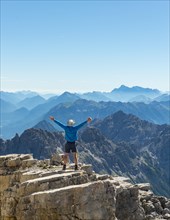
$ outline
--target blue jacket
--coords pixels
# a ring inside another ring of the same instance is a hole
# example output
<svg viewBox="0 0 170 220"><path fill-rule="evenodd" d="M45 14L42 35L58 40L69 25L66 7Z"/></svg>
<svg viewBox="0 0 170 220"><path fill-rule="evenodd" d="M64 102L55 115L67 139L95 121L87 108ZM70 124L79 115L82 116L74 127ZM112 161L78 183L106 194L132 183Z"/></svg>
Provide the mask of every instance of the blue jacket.
<svg viewBox="0 0 170 220"><path fill-rule="evenodd" d="M60 127L64 129L65 133L65 139L69 142L75 142L77 139L77 131L87 123L87 121L85 121L82 123L76 126L68 126L64 125L58 121L54 120L54 122L60 126Z"/></svg>

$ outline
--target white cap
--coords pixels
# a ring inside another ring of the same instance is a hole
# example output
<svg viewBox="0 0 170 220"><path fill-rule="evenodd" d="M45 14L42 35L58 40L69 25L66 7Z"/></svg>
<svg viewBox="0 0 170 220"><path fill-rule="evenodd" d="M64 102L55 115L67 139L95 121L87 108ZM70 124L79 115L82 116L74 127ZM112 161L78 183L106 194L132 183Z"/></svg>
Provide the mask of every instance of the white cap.
<svg viewBox="0 0 170 220"><path fill-rule="evenodd" d="M68 127L69 126L73 126L75 123L75 121L71 119L70 118L67 122Z"/></svg>

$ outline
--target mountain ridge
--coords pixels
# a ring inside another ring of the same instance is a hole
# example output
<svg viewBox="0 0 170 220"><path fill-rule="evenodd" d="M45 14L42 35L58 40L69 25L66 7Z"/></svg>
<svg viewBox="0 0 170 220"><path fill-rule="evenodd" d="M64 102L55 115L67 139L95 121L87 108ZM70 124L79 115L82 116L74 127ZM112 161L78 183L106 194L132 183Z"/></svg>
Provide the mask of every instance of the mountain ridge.
<svg viewBox="0 0 170 220"><path fill-rule="evenodd" d="M150 182L153 190L156 194L163 195L170 197L169 181L170 179L169 173L166 167L169 167L170 161L168 156L170 137L170 125L158 125L142 120L131 114L126 114L121 111L119 111L114 114L103 119L96 120L87 127L83 128L79 133L78 149L81 162L90 163L96 172L121 175L126 176L136 183L143 182ZM10 153L33 153L34 157L43 159L51 157L49 156L56 151L62 152L65 142L63 132L49 132L46 130L32 128L25 131L20 136L16 135L13 139L6 141L0 139L0 150L1 154Z"/></svg>
<svg viewBox="0 0 170 220"><path fill-rule="evenodd" d="M6 138L10 138L15 135L16 132L20 134L26 129L32 127L41 121L44 120L48 121L49 115L53 114L60 120L64 122L70 118L75 117L75 121L80 122L90 115L94 118L102 118L119 110L121 110L127 113L131 113L145 120L158 124L163 124L165 123L170 124L169 113L170 115L170 103L168 94L163 94L158 90L135 86L131 88L123 85L109 92L92 92L81 94L65 92L58 96L55 95L49 99L45 99L36 93L31 91L19 92L15 94L2 92L0 93L1 97L0 101L1 109L1 137ZM145 94L148 93L153 95L157 94L157 98L150 98ZM28 109L28 112L21 110L20 105L24 108ZM13 104L7 101L13 99ZM141 95L140 92L146 93ZM19 111L21 115L17 115ZM138 91L135 94L134 91ZM6 100L2 99L6 97Z"/></svg>
<svg viewBox="0 0 170 220"><path fill-rule="evenodd" d="M55 96L57 97L61 96L66 93L74 95L79 97L80 98L85 98L86 96L86 99L90 100L90 98L95 101L128 101L138 95L149 95L148 99L149 98L155 98L162 95L163 94L168 94L168 92L163 92L157 89L146 88L138 86L134 86L130 87L123 85L119 86L121 87L115 88L109 92L93 91L86 92L82 93L73 93L66 91L59 95L53 94L51 94L51 97L46 100L49 100ZM0 94L2 99L9 101L9 98L11 101L10 95L11 95L13 99L17 97L18 100L23 100L25 95L25 98L28 98L39 95L40 96L48 97L48 94L44 95L40 93L36 92L29 91L11 92L7 92L1 91ZM116 100L112 95L114 94L118 94L119 92L122 96L123 92L126 96L127 93L133 94L134 92L134 96L130 97L131 98L124 100L125 99L118 100L115 96ZM96 99L95 97L96 94ZM102 98L103 96L103 100Z"/></svg>
<svg viewBox="0 0 170 220"><path fill-rule="evenodd" d="M86 118L90 116L95 119L103 118L119 110L125 111L123 112L133 114L142 119L158 124L163 124L165 123L170 124L169 114L170 114L169 102L153 102L148 104L142 103L133 103L111 102L98 102L79 99L73 102L62 103L56 104L55 100L51 100L51 104L43 104L39 105L30 111L28 111L27 115L19 116L18 121L17 119L18 115L14 116L15 124L13 118L7 125L6 119L10 118L11 114L5 113L1 119L1 122L3 126L2 129L1 137L8 138L14 136L16 132L20 134L26 129L34 126L39 122L43 120L49 121L49 116L52 115L57 119L63 123L65 123L68 119L73 118L78 124ZM59 126L55 128L60 129Z"/></svg>

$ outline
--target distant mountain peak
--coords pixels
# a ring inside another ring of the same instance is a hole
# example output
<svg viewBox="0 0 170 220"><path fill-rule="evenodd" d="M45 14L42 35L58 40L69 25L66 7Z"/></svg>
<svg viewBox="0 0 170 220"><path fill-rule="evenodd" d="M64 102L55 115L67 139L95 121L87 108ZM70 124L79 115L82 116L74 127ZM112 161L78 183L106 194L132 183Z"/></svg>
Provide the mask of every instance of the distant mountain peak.
<svg viewBox="0 0 170 220"><path fill-rule="evenodd" d="M124 119L130 121L128 122L137 121L141 121L141 119L136 116L132 114L128 114L124 112L121 110L120 110L116 112L115 113L110 115L105 118L107 122L108 121L111 121L109 122L115 121L115 123L122 123Z"/></svg>
<svg viewBox="0 0 170 220"><path fill-rule="evenodd" d="M125 88L130 88L128 86L122 85L118 88L122 89Z"/></svg>
<svg viewBox="0 0 170 220"><path fill-rule="evenodd" d="M30 93L33 94L37 95L38 93L34 91L28 90L23 90L21 91L17 91L16 93L20 94L21 93L25 95L30 94Z"/></svg>
<svg viewBox="0 0 170 220"><path fill-rule="evenodd" d="M127 114L121 110L118 111L113 114L115 116L120 116L118 115L123 116L127 116Z"/></svg>
<svg viewBox="0 0 170 220"><path fill-rule="evenodd" d="M131 91L129 90L140 91L146 91L144 90L149 91L154 91L161 92L157 89L145 88L144 87L136 86L129 87L124 85L122 85L118 88L116 88L111 91L119 91L123 90L121 91L125 90L126 92L126 90Z"/></svg>
<svg viewBox="0 0 170 220"><path fill-rule="evenodd" d="M53 125L45 120L43 120L41 121L32 128L40 129L52 132L56 131L56 130Z"/></svg>
<svg viewBox="0 0 170 220"><path fill-rule="evenodd" d="M62 95L73 95L73 94L67 91L66 91L61 94Z"/></svg>

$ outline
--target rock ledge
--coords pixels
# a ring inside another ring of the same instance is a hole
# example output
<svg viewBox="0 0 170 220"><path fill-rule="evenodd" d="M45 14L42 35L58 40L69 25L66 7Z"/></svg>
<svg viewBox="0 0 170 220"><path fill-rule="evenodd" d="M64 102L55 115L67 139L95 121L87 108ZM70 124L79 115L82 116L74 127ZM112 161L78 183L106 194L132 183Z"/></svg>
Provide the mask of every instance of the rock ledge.
<svg viewBox="0 0 170 220"><path fill-rule="evenodd" d="M42 161L36 160L29 154L15 154L11 155L0 156L0 219L3 220L64 220L108 220L149 220L170 219L170 200L161 196L155 196L150 189L149 183L132 185L128 178L117 176L101 175L94 173L91 165L84 165L80 164L81 169L77 171L73 170L71 165L66 171L62 171L61 161L46 160ZM61 158L57 156L52 158Z"/></svg>

